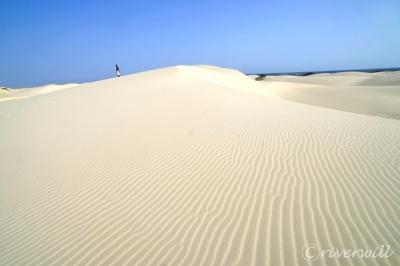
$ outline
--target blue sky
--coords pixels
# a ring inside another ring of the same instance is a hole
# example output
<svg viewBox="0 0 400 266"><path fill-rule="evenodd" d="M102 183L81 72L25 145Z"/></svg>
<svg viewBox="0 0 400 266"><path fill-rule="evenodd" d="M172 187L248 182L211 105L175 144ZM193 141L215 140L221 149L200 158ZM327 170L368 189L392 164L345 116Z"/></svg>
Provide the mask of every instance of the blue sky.
<svg viewBox="0 0 400 266"><path fill-rule="evenodd" d="M209 64L233 68L246 72L272 72L387 67L400 67L400 0L371 1L367 0L312 0L308 1L214 0L192 1L187 0L107 1L79 1L75 0L61 1L51 0L39 1L2 0L0 4L0 86L21 87L55 83L82 82L107 78L114 75L114 64L118 63L123 74L131 73L166 66L181 64Z"/></svg>

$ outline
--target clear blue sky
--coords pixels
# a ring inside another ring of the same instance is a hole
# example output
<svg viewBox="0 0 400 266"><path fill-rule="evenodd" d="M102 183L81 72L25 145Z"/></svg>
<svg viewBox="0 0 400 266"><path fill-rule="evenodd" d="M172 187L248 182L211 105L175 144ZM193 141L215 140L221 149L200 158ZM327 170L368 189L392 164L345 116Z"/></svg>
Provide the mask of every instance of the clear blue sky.
<svg viewBox="0 0 400 266"><path fill-rule="evenodd" d="M180 0L146 0L141 1L127 0L112 1L42 0L35 1L1 0L0 5L0 86L20 87L54 83L83 82L106 78L114 75L114 64L118 63L123 74L178 64L209 64L239 69L244 72L268 72L393 67L400 67L400 0L313 0L307 1L279 0L204 0L200 1Z"/></svg>

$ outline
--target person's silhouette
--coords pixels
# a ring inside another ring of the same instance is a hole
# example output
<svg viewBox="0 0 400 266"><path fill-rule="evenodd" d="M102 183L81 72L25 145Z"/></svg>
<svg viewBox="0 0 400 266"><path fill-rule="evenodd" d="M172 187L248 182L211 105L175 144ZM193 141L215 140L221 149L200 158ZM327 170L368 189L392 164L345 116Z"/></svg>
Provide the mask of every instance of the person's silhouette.
<svg viewBox="0 0 400 266"><path fill-rule="evenodd" d="M118 77L122 76L120 74L120 70L118 65L116 63L115 67L116 69L116 73L117 77Z"/></svg>

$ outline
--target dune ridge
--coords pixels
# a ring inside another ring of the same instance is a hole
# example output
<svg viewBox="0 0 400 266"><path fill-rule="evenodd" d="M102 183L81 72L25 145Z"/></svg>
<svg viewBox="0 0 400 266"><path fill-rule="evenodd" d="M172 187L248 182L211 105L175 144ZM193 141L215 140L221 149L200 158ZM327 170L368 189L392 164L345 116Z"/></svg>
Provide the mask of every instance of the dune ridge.
<svg viewBox="0 0 400 266"><path fill-rule="evenodd" d="M318 259L315 263L325 265L397 265L400 261L400 231L398 227L400 212L400 121L323 108L278 99L269 92L258 92L265 86L235 71L206 66L178 66L101 81L20 100L0 103L0 123L1 127L0 150L0 256L2 265L311 265L302 255L303 245L314 244L322 248L374 248L380 245L390 245L395 254L388 258Z"/></svg>

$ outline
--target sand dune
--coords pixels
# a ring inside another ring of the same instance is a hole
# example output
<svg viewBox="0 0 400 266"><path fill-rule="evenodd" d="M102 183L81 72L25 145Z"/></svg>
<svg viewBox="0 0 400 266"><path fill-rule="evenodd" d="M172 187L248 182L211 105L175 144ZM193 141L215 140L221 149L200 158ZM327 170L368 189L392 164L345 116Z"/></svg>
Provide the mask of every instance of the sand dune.
<svg viewBox="0 0 400 266"><path fill-rule="evenodd" d="M313 243L322 249L334 248L365 249L388 244L395 253L390 258L317 258L315 265L399 265L400 261L400 136L400 121L346 112L278 99L274 95L283 96L279 90L267 91L273 86L255 81L236 71L204 66L179 66L95 82L15 101L0 102L0 256L2 265L311 265L302 255L303 246ZM282 81L267 81L278 85Z"/></svg>
<svg viewBox="0 0 400 266"><path fill-rule="evenodd" d="M304 77L298 76L285 76L267 77L259 83L266 85L265 89L283 99L346 111L378 116L396 119L400 119L400 71L394 72L365 73L357 72L349 72L330 74L318 74Z"/></svg>

